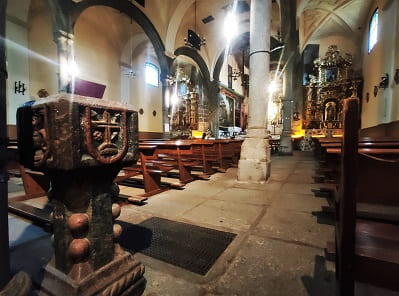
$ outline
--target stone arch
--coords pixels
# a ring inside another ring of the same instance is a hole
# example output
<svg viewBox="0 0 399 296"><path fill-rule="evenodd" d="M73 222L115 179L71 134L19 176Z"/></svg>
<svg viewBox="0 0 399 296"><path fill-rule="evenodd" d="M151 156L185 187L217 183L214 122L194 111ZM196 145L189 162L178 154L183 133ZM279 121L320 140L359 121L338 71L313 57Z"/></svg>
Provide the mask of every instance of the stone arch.
<svg viewBox="0 0 399 296"><path fill-rule="evenodd" d="M213 68L213 74L212 76L214 81L219 81L219 78L220 74L224 61L226 48L223 48L220 52L217 58ZM280 45L280 42L278 41L273 37L271 37L271 48L276 47ZM278 59L280 52L281 51L277 51L277 52L272 53L270 57L271 61ZM237 36L237 40L247 34L249 34L249 32L243 32L241 35ZM234 47L235 43L231 46Z"/></svg>
<svg viewBox="0 0 399 296"><path fill-rule="evenodd" d="M161 74L166 75L163 73L168 73L169 69L170 63L169 59L165 55L165 48L163 43L157 31L152 23L149 19L140 9L130 2L126 0L121 0L117 1L111 0L85 0L75 5L71 12L70 23L71 21L72 29L78 18L83 11L88 8L92 6L105 6L113 8L120 11L124 13L130 17L137 22L137 23L143 30L153 45L161 68Z"/></svg>
<svg viewBox="0 0 399 296"><path fill-rule="evenodd" d="M210 75L209 70L204 60L200 54L195 50L191 48L187 47L181 47L175 50L174 54L175 56L184 55L189 57L196 62L204 79L204 84L206 87L206 89L209 89L210 79Z"/></svg>
<svg viewBox="0 0 399 296"><path fill-rule="evenodd" d="M222 67L224 62L226 47L222 48L221 48L219 52L216 56L217 57L214 63L213 70L213 74L212 76L214 81L219 81L219 78ZM249 37L249 32L247 31L243 32L240 33L235 39L235 40L239 40L247 34L248 34ZM234 41L229 48L233 48L236 44Z"/></svg>
<svg viewBox="0 0 399 296"><path fill-rule="evenodd" d="M219 78L222 67L224 62L225 50L224 48L219 55L213 68L213 80L215 81L219 81Z"/></svg>

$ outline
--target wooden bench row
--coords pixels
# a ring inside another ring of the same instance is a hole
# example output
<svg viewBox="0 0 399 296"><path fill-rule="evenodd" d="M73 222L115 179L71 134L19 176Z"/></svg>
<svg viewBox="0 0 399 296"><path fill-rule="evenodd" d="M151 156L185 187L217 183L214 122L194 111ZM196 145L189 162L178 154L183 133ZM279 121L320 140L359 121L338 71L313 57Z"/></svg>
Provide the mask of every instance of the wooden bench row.
<svg viewBox="0 0 399 296"><path fill-rule="evenodd" d="M170 171L174 169L178 171L179 182L171 185L171 187L182 187L186 184L198 178L206 180L216 171L214 167L220 172L225 172L229 166L237 166L242 142L241 140L178 140L174 141L170 140L148 140L140 142L139 147L140 158L138 164L131 167L127 167L123 168L123 173L117 177L116 181L127 186L126 180L137 174L143 174L143 179L145 192L142 196L147 197L165 190L161 181L161 176L171 176ZM191 173L194 167L202 170L202 175L194 175Z"/></svg>
<svg viewBox="0 0 399 296"><path fill-rule="evenodd" d="M139 161L135 164L129 167L124 167L114 181L119 184L130 186L136 186L141 182L144 188L144 193L138 196L128 197L129 200L135 202L144 202L148 197L161 192L170 188L182 188L186 184L198 178L208 180L210 175L217 171L221 172L225 172L228 167L237 165L240 153L242 140L178 140L174 141L170 140L148 140L139 142ZM27 170L22 166L20 166L20 173L23 181L25 193L24 195L9 198L9 210L14 213L33 220L36 216L36 222L47 225L48 221L48 212L39 214L40 210L23 203L23 201L41 196L45 196L50 185L48 178L41 173ZM173 169L177 174L178 182L173 184L162 182L162 177L166 176L170 177L175 175L170 173ZM202 170L202 175L197 175L192 174L193 167ZM142 179L131 179L139 175L142 175Z"/></svg>
<svg viewBox="0 0 399 296"><path fill-rule="evenodd" d="M399 140L391 138L367 138L358 136L359 108L358 99L351 98L345 100L344 109L344 134L342 139L319 139L319 155L325 172L336 171L330 175L337 178L328 185L323 184L321 189L316 193L327 192L335 213L335 242L328 243L328 248L334 247L339 295L354 295L356 281L393 290L399 290L399 282L396 277L399 267L399 188L396 183L399 178Z"/></svg>

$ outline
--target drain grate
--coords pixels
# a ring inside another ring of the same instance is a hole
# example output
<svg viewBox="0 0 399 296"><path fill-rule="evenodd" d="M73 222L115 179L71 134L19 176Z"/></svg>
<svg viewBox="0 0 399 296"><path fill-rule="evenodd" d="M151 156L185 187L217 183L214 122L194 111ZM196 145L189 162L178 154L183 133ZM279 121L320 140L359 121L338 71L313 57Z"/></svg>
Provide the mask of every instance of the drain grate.
<svg viewBox="0 0 399 296"><path fill-rule="evenodd" d="M198 274L205 275L214 263L236 236L236 234L197 226L156 217L152 217L136 225L121 221L117 222L123 227L123 231L119 241L122 247L132 252L140 252L146 255L180 267Z"/></svg>

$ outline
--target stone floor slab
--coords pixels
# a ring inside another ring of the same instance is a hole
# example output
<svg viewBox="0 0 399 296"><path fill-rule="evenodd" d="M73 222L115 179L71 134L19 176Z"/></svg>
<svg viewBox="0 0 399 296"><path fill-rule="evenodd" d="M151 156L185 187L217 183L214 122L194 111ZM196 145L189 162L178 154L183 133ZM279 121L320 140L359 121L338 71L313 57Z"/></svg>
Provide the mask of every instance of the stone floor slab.
<svg viewBox="0 0 399 296"><path fill-rule="evenodd" d="M193 223L200 223L209 225L213 225L217 227L225 227L229 229L241 231L248 230L262 212L263 211L263 207L245 204L240 204L219 200L208 200L196 208L186 212L182 218Z"/></svg>
<svg viewBox="0 0 399 296"><path fill-rule="evenodd" d="M266 191L253 190L249 189L237 188L229 188L219 193L212 197L212 199L221 200L233 203L237 205L242 204L265 205L269 204L272 198L275 193L270 191L264 192Z"/></svg>
<svg viewBox="0 0 399 296"><path fill-rule="evenodd" d="M312 248L307 247L295 244L288 244L280 241L254 236L250 236L248 240L236 257L230 268L208 295L238 295L247 296L260 295L264 296L271 295L277 296L296 295L296 296L319 295L327 296L334 295L334 273L325 269L320 271L324 266L315 266L315 264L324 265L320 260L321 251L316 251Z"/></svg>
<svg viewBox="0 0 399 296"><path fill-rule="evenodd" d="M147 285L143 296L181 296L196 295L200 295L201 287L198 285L191 283L180 278L175 277L169 274L164 272L160 272L154 269L146 268L145 277L147 281Z"/></svg>
<svg viewBox="0 0 399 296"><path fill-rule="evenodd" d="M280 193L273 202L272 208L277 208L283 210L289 210L302 212L311 213L315 211L320 211L322 206L328 206L327 200L322 198L316 198L311 194L306 194L308 195L303 194L285 193Z"/></svg>
<svg viewBox="0 0 399 296"><path fill-rule="evenodd" d="M285 179L286 182L291 183L296 183L305 184L314 183L314 180L310 174L305 174L305 173L303 174L292 174Z"/></svg>
<svg viewBox="0 0 399 296"><path fill-rule="evenodd" d="M224 183L218 184L214 184L202 181L198 181L187 184L186 183L185 189L189 190L191 192L200 192L203 198L208 198L222 191L231 186L232 185L222 184Z"/></svg>
<svg viewBox="0 0 399 296"><path fill-rule="evenodd" d="M276 208L269 208L264 216L260 221L253 233L259 236L270 237L284 240L288 242L298 242L317 247L322 249L326 246L326 242L332 239L334 230L331 225L319 224L317 222L317 217L310 213L306 213L294 211L283 210Z"/></svg>
<svg viewBox="0 0 399 296"><path fill-rule="evenodd" d="M286 193L308 194L310 194L312 193L311 189L315 187L315 184L307 183L308 184L298 183L284 183L282 187L281 188L281 192Z"/></svg>
<svg viewBox="0 0 399 296"><path fill-rule="evenodd" d="M240 182L236 182L233 186L235 188L240 188L252 190L271 191L279 191L283 185L283 182L276 181L272 180L269 180L263 184L257 184Z"/></svg>
<svg viewBox="0 0 399 296"><path fill-rule="evenodd" d="M140 210L145 213L149 213L153 215L159 215L163 217L171 218L175 218L181 216L186 212L194 208L205 201L205 199L195 198L190 198L189 196L179 197L175 197L171 196L167 198L161 195L155 196L144 205L140 207Z"/></svg>

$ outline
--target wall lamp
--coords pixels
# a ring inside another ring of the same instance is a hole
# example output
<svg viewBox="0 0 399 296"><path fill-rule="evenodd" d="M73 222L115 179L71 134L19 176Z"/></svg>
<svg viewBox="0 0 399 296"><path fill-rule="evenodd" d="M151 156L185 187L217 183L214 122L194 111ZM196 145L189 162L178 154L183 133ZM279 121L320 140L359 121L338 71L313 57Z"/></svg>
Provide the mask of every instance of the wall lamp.
<svg viewBox="0 0 399 296"><path fill-rule="evenodd" d="M386 89L388 87L389 83L389 74L387 73L385 73L384 76L381 77L381 80L379 84L379 88Z"/></svg>
<svg viewBox="0 0 399 296"><path fill-rule="evenodd" d="M386 89L388 87L389 83L389 75L390 74L386 73L381 77L381 80L378 86L376 84L374 87L374 92L373 90L374 97L376 97L378 93L378 89Z"/></svg>

